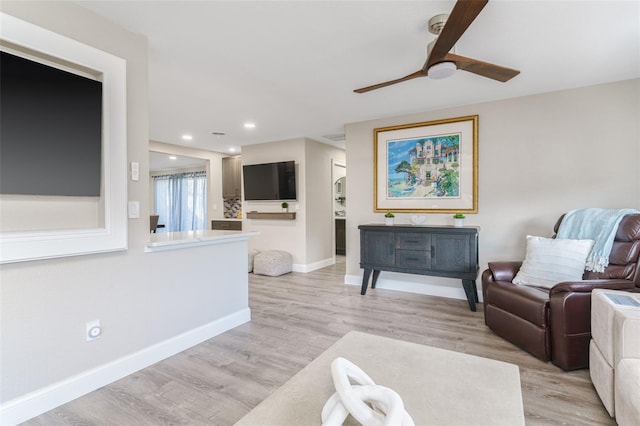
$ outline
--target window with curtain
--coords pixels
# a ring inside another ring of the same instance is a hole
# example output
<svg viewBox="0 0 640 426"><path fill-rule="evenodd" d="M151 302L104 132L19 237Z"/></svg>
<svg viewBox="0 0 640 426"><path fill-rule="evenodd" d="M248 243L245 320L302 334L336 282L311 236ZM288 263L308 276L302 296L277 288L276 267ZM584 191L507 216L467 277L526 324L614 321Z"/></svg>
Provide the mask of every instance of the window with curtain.
<svg viewBox="0 0 640 426"><path fill-rule="evenodd" d="M206 188L206 171L189 172L158 176L154 176L154 195L155 213L160 216L159 222L165 225L164 232L171 232L207 229L206 218L207 193Z"/></svg>

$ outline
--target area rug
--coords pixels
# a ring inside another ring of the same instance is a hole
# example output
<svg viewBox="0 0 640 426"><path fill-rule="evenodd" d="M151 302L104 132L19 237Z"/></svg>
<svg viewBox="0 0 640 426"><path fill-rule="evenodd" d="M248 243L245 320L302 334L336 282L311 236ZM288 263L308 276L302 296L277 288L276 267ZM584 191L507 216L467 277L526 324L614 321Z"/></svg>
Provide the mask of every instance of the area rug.
<svg viewBox="0 0 640 426"><path fill-rule="evenodd" d="M323 405L335 391L331 375L331 362L337 357L344 357L357 365L368 374L375 383L393 389L401 396L406 410L417 425L525 425L518 366L503 362L398 340L357 332L349 332L236 423L237 426L278 425L283 426L320 425ZM350 416L345 424L358 424Z"/></svg>

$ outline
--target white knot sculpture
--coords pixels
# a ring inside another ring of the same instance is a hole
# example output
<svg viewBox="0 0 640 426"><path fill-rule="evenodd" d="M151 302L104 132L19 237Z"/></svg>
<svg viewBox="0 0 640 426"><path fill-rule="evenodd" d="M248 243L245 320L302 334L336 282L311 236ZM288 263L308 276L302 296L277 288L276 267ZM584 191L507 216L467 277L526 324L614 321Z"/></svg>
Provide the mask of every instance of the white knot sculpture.
<svg viewBox="0 0 640 426"><path fill-rule="evenodd" d="M346 359L339 357L332 362L331 369L333 381L336 391L324 405L321 416L323 426L333 426L342 425L350 413L359 423L365 426L385 426L390 425L415 426L411 416L406 412L401 397L394 391L384 386L376 385L370 377L360 368Z"/></svg>

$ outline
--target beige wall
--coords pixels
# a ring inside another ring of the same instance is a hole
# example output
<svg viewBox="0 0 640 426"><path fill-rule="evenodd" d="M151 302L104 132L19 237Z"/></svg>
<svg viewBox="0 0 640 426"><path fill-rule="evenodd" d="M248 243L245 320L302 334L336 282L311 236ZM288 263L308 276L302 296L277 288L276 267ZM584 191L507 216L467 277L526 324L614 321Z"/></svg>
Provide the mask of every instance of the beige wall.
<svg viewBox="0 0 640 426"><path fill-rule="evenodd" d="M60 382L68 382L87 371L115 363L139 351L148 349L193 330L198 330L225 316L247 309L247 273L234 274L230 271L246 271L246 242L206 248L192 248L167 252L145 253L144 249L149 238L149 146L148 141L147 44L143 37L128 32L70 2L17 2L3 1L0 5L2 11L115 55L127 60L127 160L140 162L140 181L128 183L128 200L140 200L141 219L128 219L128 251L2 265L0 272L0 403L15 400L25 401L25 396ZM86 323L98 319L102 322L103 334L102 339L89 343L85 341ZM222 269L212 259L218 260L227 267Z"/></svg>
<svg viewBox="0 0 640 426"><path fill-rule="evenodd" d="M484 269L488 261L523 259L526 234L549 236L556 220L562 213L574 208L592 207L613 208L640 208L640 79L628 81L411 115L350 124L346 126L347 163L349 172L347 234L347 282L360 283L358 224L383 222L382 214L373 214L373 128L479 114L479 213L467 216L467 224L480 226L479 243L480 267ZM382 272L380 286L465 298L460 284L454 280ZM427 224L451 224L451 215L427 214ZM410 223L410 214L396 214L396 222Z"/></svg>

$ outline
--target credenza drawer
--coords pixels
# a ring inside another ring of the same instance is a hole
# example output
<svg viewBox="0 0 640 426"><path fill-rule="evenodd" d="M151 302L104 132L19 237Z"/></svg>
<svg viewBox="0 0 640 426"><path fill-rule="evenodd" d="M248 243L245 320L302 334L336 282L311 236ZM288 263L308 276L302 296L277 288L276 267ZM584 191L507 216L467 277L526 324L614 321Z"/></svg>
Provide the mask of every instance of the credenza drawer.
<svg viewBox="0 0 640 426"><path fill-rule="evenodd" d="M396 251L396 266L401 267L413 268L420 269L429 269L431 262L431 255L429 251L419 250L406 250L400 249Z"/></svg>
<svg viewBox="0 0 640 426"><path fill-rule="evenodd" d="M430 234L409 233L399 232L395 234L396 244L397 249L425 250L430 250Z"/></svg>

